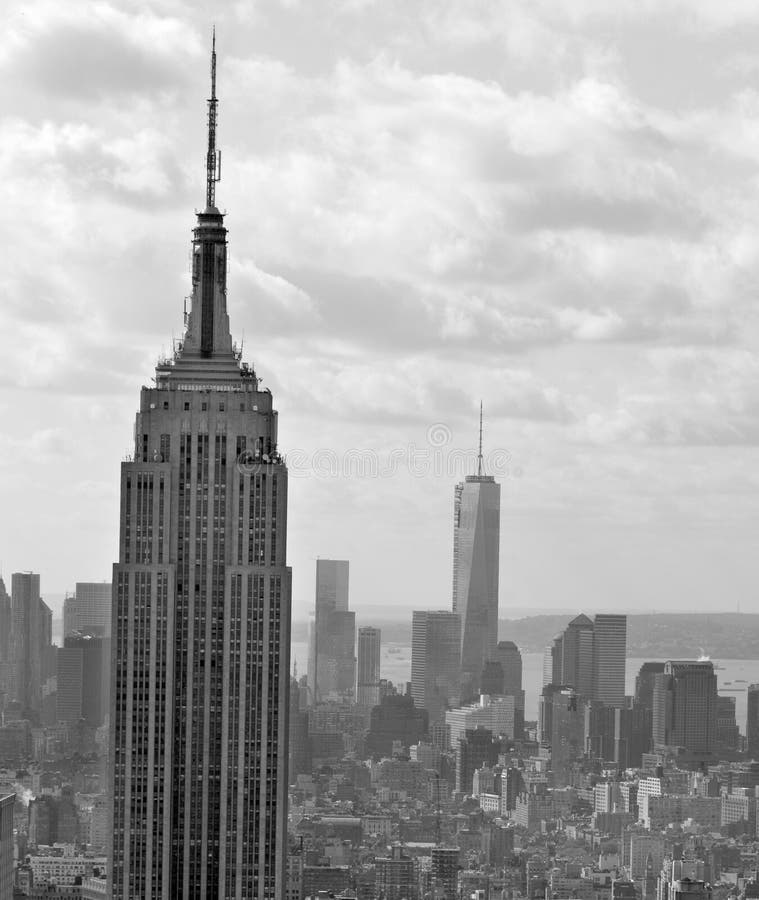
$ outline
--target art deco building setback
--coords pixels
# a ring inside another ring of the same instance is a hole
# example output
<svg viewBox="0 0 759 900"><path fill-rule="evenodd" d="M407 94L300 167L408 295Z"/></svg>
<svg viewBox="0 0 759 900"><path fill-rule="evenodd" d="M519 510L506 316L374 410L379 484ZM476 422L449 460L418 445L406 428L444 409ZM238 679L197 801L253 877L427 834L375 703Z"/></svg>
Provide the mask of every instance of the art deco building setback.
<svg viewBox="0 0 759 900"><path fill-rule="evenodd" d="M287 470L277 448L277 416L270 391L261 389L255 373L232 344L227 313L227 231L214 199L218 172L214 51L209 119L206 208L198 214L193 237L192 302L183 340L171 358L158 364L154 385L143 388L136 421L134 459L122 464L119 557L113 573L111 749L113 820L110 874L112 898L281 898L285 894L288 692L291 574L286 564Z"/></svg>

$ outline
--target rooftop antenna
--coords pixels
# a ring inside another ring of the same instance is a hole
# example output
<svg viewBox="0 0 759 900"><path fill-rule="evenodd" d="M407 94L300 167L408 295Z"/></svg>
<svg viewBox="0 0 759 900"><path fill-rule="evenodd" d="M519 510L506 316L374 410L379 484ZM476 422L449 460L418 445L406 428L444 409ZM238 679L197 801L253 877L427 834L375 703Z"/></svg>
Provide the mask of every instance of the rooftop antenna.
<svg viewBox="0 0 759 900"><path fill-rule="evenodd" d="M216 150L217 99L216 94L216 62L215 39L215 24L213 28L211 63L211 96L208 101L208 145L206 165L207 170L206 208L215 208L215 184L220 181L221 173L221 152Z"/></svg>
<svg viewBox="0 0 759 900"><path fill-rule="evenodd" d="M478 469L478 476L482 476L483 472L482 473L483 454L482 450L483 440L483 405L481 400L480 404L479 435Z"/></svg>

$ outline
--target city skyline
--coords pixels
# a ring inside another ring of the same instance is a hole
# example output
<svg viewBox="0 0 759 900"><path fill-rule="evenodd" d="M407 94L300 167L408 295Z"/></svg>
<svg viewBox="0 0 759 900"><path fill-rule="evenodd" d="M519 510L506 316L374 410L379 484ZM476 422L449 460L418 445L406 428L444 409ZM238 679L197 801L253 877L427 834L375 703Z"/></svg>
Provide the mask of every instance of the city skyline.
<svg viewBox="0 0 759 900"><path fill-rule="evenodd" d="M444 606L449 589L449 491L472 467L415 477L404 464L393 479L319 472L313 462L344 461L353 448L387 461L397 451L475 451L477 403L484 399L489 446L503 449L502 494L502 616L512 607L716 609L726 592L729 608L757 611L751 530L758 510L752 458L759 431L755 403L757 325L751 289L759 263L751 91L759 88L750 57L759 26L759 10L694 2L685 18L679 0L632 12L587 1L570 13L538 4L433 6L335 5L319 17L304 3L239 4L218 14L229 115L222 127L234 249L229 275L232 312L283 410L282 446L294 469L291 529L295 617L303 620L311 600L310 562L317 556L351 559L354 606ZM182 222L201 185L202 129L190 113L205 94L203 58L210 27L205 10L187 3L179 13L155 2L144 16L104 4L93 17L85 4L11 6L3 66L20 88L9 98L3 186L9 219L5 303L0 313L2 502L17 513L0 524L4 571L40 571L44 592L62 594L78 580L107 580L116 545L117 461L128 449L132 399L165 340L181 334L181 304L189 289ZM375 559L394 559L402 588L389 592ZM352 529L331 510L352 509Z"/></svg>

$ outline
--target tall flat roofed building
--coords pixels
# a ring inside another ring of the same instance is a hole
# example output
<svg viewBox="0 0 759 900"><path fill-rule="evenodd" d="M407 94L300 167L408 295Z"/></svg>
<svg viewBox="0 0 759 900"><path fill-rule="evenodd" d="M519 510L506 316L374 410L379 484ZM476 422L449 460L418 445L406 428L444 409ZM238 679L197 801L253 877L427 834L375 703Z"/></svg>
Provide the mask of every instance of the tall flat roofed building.
<svg viewBox="0 0 759 900"><path fill-rule="evenodd" d="M453 585L452 610L461 618L460 661L463 692L470 697L478 693L480 676L485 661L493 659L498 639L499 542L500 534L500 486L493 477L483 473L482 456L482 409L480 415L480 440L478 474L468 476L454 488Z"/></svg>
<svg viewBox="0 0 759 900"><path fill-rule="evenodd" d="M717 731L717 679L712 662L708 660L666 661L663 673L656 675L653 696L653 742L655 748L677 747L691 753L711 753L716 749Z"/></svg>
<svg viewBox="0 0 759 900"><path fill-rule="evenodd" d="M595 614L593 624L593 698L609 706L620 708L625 705L625 679L627 640L627 616L619 614Z"/></svg>
<svg viewBox="0 0 759 900"><path fill-rule="evenodd" d="M77 582L74 594L64 599L63 614L64 637L76 633L82 633L105 637L110 637L112 591L112 585L108 582Z"/></svg>
<svg viewBox="0 0 759 900"><path fill-rule="evenodd" d="M373 707L380 703L380 668L381 646L381 630L370 626L365 626L358 629L357 674L357 682L356 701L360 706Z"/></svg>
<svg viewBox="0 0 759 900"><path fill-rule="evenodd" d="M192 303L183 338L171 358L158 363L154 384L143 388L136 420L134 458L122 464L119 555L114 571L112 623L111 778L113 813L109 897L121 898L227 898L269 900L285 896L291 572L286 563L288 473L277 446L277 416L271 395L232 343L227 312L227 231L214 199L217 176L215 50L212 61L206 205L198 215L192 242Z"/></svg>
<svg viewBox="0 0 759 900"><path fill-rule="evenodd" d="M345 560L318 559L316 565L316 583L314 617L311 628L309 652L308 679L313 703L341 698L353 699L356 685L356 645L355 613L349 609L349 562Z"/></svg>
<svg viewBox="0 0 759 900"><path fill-rule="evenodd" d="M461 696L461 684L459 659L461 622L459 615L445 610L432 611L420 610L412 612L412 644L411 693L415 706L428 711L430 727L444 721L446 709L457 706Z"/></svg>
<svg viewBox="0 0 759 900"><path fill-rule="evenodd" d="M754 683L748 686L747 691L747 710L746 727L747 751L750 758L754 760L759 760L759 684Z"/></svg>
<svg viewBox="0 0 759 900"><path fill-rule="evenodd" d="M12 573L11 580L11 654L9 694L21 704L22 716L36 718L42 709L42 686L48 675L52 637L52 611L40 597L40 575L32 572Z"/></svg>

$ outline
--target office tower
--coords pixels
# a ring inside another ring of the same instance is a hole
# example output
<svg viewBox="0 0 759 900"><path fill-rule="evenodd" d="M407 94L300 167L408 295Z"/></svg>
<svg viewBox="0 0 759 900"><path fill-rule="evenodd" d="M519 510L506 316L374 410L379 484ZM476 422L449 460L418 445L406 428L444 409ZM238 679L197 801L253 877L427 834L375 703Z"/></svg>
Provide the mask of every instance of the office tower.
<svg viewBox="0 0 759 900"><path fill-rule="evenodd" d="M736 698L732 696L722 696L718 695L716 701L716 739L719 746L725 751L737 751L740 737L736 717Z"/></svg>
<svg viewBox="0 0 759 900"><path fill-rule="evenodd" d="M590 758L605 761L613 761L614 753L615 723L615 709L607 706L597 701L583 701L584 725L584 746L585 752Z"/></svg>
<svg viewBox="0 0 759 900"><path fill-rule="evenodd" d="M64 637L74 633L82 633L110 637L112 594L112 584L107 582L98 583L78 582L74 595L64 598L63 617Z"/></svg>
<svg viewBox="0 0 759 900"><path fill-rule="evenodd" d="M625 703L625 678L627 619L626 615L610 614L597 614L593 619L593 698L609 706L621 708Z"/></svg>
<svg viewBox="0 0 759 900"><path fill-rule="evenodd" d="M454 747L456 758L456 790L471 795L474 772L483 765L492 766L496 764L502 749L502 741L488 729L481 727L465 730L464 735L458 738Z"/></svg>
<svg viewBox="0 0 759 900"><path fill-rule="evenodd" d="M581 697L592 698L593 694L594 627L592 621L586 616L581 614L570 621L562 636L562 675L559 683L572 686Z"/></svg>
<svg viewBox="0 0 759 900"><path fill-rule="evenodd" d="M311 629L309 654L308 677L314 703L333 698L354 696L356 675L355 640L355 612L349 611L349 562L341 560L318 559L316 565L315 613Z"/></svg>
<svg viewBox="0 0 759 900"><path fill-rule="evenodd" d="M56 689L57 721L75 723L82 720L93 729L103 724L109 703L109 674L110 658L106 648L110 641L102 637L75 634L64 637L64 647L57 650L57 670Z"/></svg>
<svg viewBox="0 0 759 900"><path fill-rule="evenodd" d="M433 889L432 896L441 900L454 900L458 895L458 875L460 851L456 848L435 847L431 849L431 877Z"/></svg>
<svg viewBox="0 0 759 900"><path fill-rule="evenodd" d="M427 711L416 706L411 695L388 695L382 698L381 703L372 709L370 715L370 725L366 740L366 753L376 758L391 755L394 742L408 748L422 740L429 730L429 721Z"/></svg>
<svg viewBox="0 0 759 900"><path fill-rule="evenodd" d="M518 698L522 693L522 658L518 647L511 641L500 641L494 651L493 658L485 662L482 671L480 690L482 694L491 694L512 695Z"/></svg>
<svg viewBox="0 0 759 900"><path fill-rule="evenodd" d="M376 857L374 865L376 874L374 895L388 900L414 900L418 893L415 874L414 858L405 854L401 846L395 845L391 847L391 855L387 857Z"/></svg>
<svg viewBox="0 0 759 900"><path fill-rule="evenodd" d="M481 694L490 695L503 695L504 679L501 663L495 660L487 660L483 667L480 679L480 688Z"/></svg>
<svg viewBox="0 0 759 900"><path fill-rule="evenodd" d="M412 612L412 639L411 694L417 707L428 710L430 726L443 721L446 708L457 705L461 689L460 662L459 664L461 623L459 615L448 611L417 611Z"/></svg>
<svg viewBox="0 0 759 900"><path fill-rule="evenodd" d="M486 728L496 736L511 740L515 738L516 714L516 705L514 696L495 696L481 695L478 702L446 711L445 720L448 727L448 737L450 748L455 749L457 741L469 730L481 727Z"/></svg>
<svg viewBox="0 0 759 900"><path fill-rule="evenodd" d="M652 710L633 700L631 705L621 708L614 708L614 761L618 769L639 768L642 764L642 755L651 751L652 747Z"/></svg>
<svg viewBox="0 0 759 900"><path fill-rule="evenodd" d="M0 712L3 707L3 695L9 691L9 673L11 662L11 644L12 610L11 599L7 591L3 580L0 575Z"/></svg>
<svg viewBox="0 0 759 900"><path fill-rule="evenodd" d="M500 641L497 645L493 658L500 662L504 677L503 694L518 696L522 690L522 656L516 644L511 641Z"/></svg>
<svg viewBox="0 0 759 900"><path fill-rule="evenodd" d="M574 764L584 754L584 711L580 696L571 688L562 688L553 692L551 696L551 768L553 775L553 783L555 787L565 786L569 780L569 776Z"/></svg>
<svg viewBox="0 0 759 900"><path fill-rule="evenodd" d="M492 658L498 638L499 535L500 531L500 487L492 476L483 474L482 455L482 408L480 414L480 439L477 475L470 475L455 487L454 503L453 578L453 593L452 610L461 618L460 655L462 685L466 700L479 691L479 679L484 661Z"/></svg>
<svg viewBox="0 0 759 900"><path fill-rule="evenodd" d="M17 796L13 793L8 795L0 795L0 900L13 900L14 872L14 807Z"/></svg>
<svg viewBox="0 0 759 900"><path fill-rule="evenodd" d="M380 672L381 630L370 626L365 626L358 629L357 678L357 685L356 700L359 705L372 708L380 702Z"/></svg>
<svg viewBox="0 0 759 900"><path fill-rule="evenodd" d="M759 684L750 684L747 690L747 715L746 724L747 752L750 759L759 760Z"/></svg>
<svg viewBox="0 0 759 900"><path fill-rule="evenodd" d="M688 752L700 754L713 752L716 748L717 700L717 679L711 661L667 661L663 673L655 676L653 703L653 747L679 747Z"/></svg>
<svg viewBox="0 0 759 900"><path fill-rule="evenodd" d="M136 421L134 460L122 463L119 561L114 567L112 630L111 786L114 809L109 873L111 898L281 898L285 891L291 570L286 566L287 470L277 448L277 416L271 395L232 343L227 312L227 230L215 203L216 161L215 51L209 112L206 202L193 231L191 311L172 357L158 363L154 385L143 387Z"/></svg>
<svg viewBox="0 0 759 900"><path fill-rule="evenodd" d="M657 674L662 674L664 670L664 662L644 662L641 667L635 681L635 700L649 710L653 710L653 697L655 682L655 678Z"/></svg>
<svg viewBox="0 0 759 900"><path fill-rule="evenodd" d="M290 684L289 731L288 738L289 762L288 771L290 783L294 783L300 774L310 774L312 770L311 763L309 732L309 718L307 709L301 709L300 702L300 688L296 679L292 678Z"/></svg>
<svg viewBox="0 0 759 900"><path fill-rule="evenodd" d="M554 637L551 643L544 649L543 664L543 687L555 684L562 684L563 645L563 632Z"/></svg>
<svg viewBox="0 0 759 900"><path fill-rule="evenodd" d="M51 645L52 629L52 613L40 596L40 579L37 573L13 573L12 578L11 603L12 607L12 630L11 645L12 667L11 678L13 682L11 692L21 705L22 714L27 717L37 718L42 707L42 684L47 676L48 649Z"/></svg>

